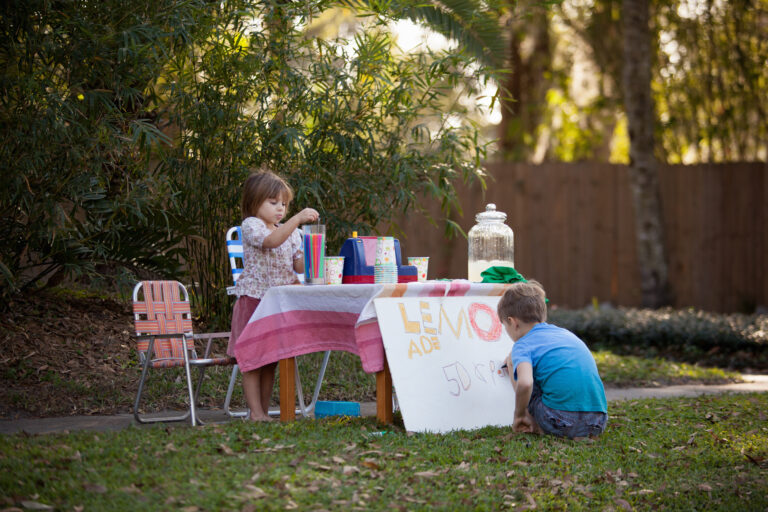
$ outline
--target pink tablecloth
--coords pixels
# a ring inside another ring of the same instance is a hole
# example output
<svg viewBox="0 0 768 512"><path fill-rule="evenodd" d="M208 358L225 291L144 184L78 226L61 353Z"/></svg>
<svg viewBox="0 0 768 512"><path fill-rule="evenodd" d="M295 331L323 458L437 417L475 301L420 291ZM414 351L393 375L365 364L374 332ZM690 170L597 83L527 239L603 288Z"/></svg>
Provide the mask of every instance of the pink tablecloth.
<svg viewBox="0 0 768 512"><path fill-rule="evenodd" d="M418 296L462 296L466 295L495 296L502 294L508 285L474 283L463 280L392 284L356 284L303 286L299 285L274 287L268 291L235 344L235 354L241 371L249 371L280 360L305 354L330 350L343 350L360 356L364 371L371 373L384 369L385 354L374 307L373 299L385 297Z"/></svg>

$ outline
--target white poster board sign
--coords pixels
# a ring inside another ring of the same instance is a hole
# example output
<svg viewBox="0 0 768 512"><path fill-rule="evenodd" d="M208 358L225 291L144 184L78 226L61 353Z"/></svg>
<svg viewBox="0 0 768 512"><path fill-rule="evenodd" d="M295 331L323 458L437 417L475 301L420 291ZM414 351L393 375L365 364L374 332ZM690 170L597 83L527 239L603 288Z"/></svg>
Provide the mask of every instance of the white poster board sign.
<svg viewBox="0 0 768 512"><path fill-rule="evenodd" d="M375 299L375 305L386 354L405 428L410 431L431 432L446 432L459 429L473 429L491 425L512 425L514 414L514 391L507 372L499 370L504 359L510 352L513 344L495 313L500 297L477 297L411 297Z"/></svg>

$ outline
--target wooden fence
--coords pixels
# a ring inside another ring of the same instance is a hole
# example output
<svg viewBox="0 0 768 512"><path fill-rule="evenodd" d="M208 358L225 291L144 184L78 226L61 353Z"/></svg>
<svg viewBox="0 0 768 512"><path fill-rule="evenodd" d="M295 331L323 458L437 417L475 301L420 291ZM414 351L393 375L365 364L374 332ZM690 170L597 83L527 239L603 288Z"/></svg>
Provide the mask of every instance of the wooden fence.
<svg viewBox="0 0 768 512"><path fill-rule="evenodd" d="M626 166L597 163L527 165L529 164L489 164L488 169L492 177L484 194L478 186L460 189L463 216L453 217L467 232L475 222L474 215L491 202L508 215L507 223L515 232L515 266L524 276L537 279L545 286L553 304L570 307L581 307L597 300L625 306L639 306L641 300L632 207ZM676 307L692 307L721 312L753 312L757 306L768 306L768 164L760 163L660 167L660 179L665 235L668 246L671 283ZM430 256L430 278L467 277L467 244L464 238L445 240L443 227L434 227L422 217L413 215L399 220L404 256Z"/></svg>

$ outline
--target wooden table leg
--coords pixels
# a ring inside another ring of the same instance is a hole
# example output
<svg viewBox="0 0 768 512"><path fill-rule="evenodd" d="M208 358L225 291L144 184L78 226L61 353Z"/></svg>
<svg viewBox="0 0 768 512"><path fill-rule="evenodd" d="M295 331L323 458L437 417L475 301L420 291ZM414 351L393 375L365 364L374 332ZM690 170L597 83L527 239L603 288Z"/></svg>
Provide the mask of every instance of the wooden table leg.
<svg viewBox="0 0 768 512"><path fill-rule="evenodd" d="M386 359L384 360L384 369L376 373L376 382L377 390L376 394L377 400L377 418L379 422L386 424L392 424L393 419L392 379Z"/></svg>
<svg viewBox="0 0 768 512"><path fill-rule="evenodd" d="M279 361L279 389L280 411L280 419L284 422L295 420L295 398L296 394L295 385L295 358L287 358Z"/></svg>

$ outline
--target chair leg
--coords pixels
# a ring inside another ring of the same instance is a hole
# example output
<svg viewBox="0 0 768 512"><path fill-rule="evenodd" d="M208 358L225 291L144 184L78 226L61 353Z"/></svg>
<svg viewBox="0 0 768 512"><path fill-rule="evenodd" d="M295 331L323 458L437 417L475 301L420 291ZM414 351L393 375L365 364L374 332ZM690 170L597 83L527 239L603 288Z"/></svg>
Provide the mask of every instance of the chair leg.
<svg viewBox="0 0 768 512"><path fill-rule="evenodd" d="M229 417L245 417L249 416L250 412L248 408L244 411L230 411L230 405L232 396L239 369L238 365L235 364L232 371L228 388L227 394L225 399L224 408Z"/></svg>
<svg viewBox="0 0 768 512"><path fill-rule="evenodd" d="M304 402L303 388L302 386L298 364L298 358L294 358L295 366L295 381L296 389L298 400L299 405L296 410L296 414L300 414L304 417L307 417L307 408Z"/></svg>
<svg viewBox="0 0 768 512"><path fill-rule="evenodd" d="M309 407L310 411L314 410L319 394L327 367L331 351L326 351L324 355L323 361L321 367L316 383L312 398Z"/></svg>
<svg viewBox="0 0 768 512"><path fill-rule="evenodd" d="M204 366L200 366L199 369L199 376L198 380L197 385L195 388L194 396L195 398L195 404L199 398L199 393L202 387L203 382L205 374L206 367Z"/></svg>
<svg viewBox="0 0 768 512"><path fill-rule="evenodd" d="M196 418L195 401L196 394L193 387L190 364L189 361L189 355L187 350L184 350L184 358L186 378L189 397L190 402L189 403L190 407L191 419L191 425L196 426L198 422L197 418Z"/></svg>
<svg viewBox="0 0 768 512"><path fill-rule="evenodd" d="M186 420L190 415L190 411L188 411L182 415L174 416L154 417L150 418L142 417L139 413L139 407L141 398L148 373L149 366L153 349L154 340L150 340L149 345L143 367L142 372L134 405L134 417L138 423L144 424L160 422L170 422Z"/></svg>
<svg viewBox="0 0 768 512"><path fill-rule="evenodd" d="M310 403L307 406L304 402L303 391L299 375L298 362L296 368L296 378L297 392L299 400L299 408L297 408L296 413L306 417L314 410L319 394L327 367L331 351L326 351L323 359Z"/></svg>

